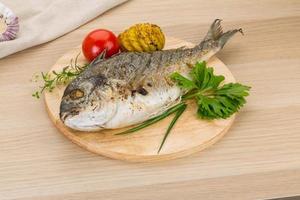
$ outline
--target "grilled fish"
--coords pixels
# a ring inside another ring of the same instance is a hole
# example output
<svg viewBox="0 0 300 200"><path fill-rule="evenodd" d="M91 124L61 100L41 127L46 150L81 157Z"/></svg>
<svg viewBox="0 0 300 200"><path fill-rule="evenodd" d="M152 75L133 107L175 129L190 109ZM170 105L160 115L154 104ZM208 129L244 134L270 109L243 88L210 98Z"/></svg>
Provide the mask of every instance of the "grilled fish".
<svg viewBox="0 0 300 200"><path fill-rule="evenodd" d="M113 129L120 128L140 123L163 112L178 102L184 93L170 78L171 74L176 71L187 76L190 71L192 66L198 61L205 61L222 49L225 44L236 32L242 32L241 28L228 31L224 33L220 24L221 20L216 19L212 24L207 34L201 43L192 48L181 48L168 50L158 51L151 53L141 52L143 53L131 52L121 53L105 60L96 59L75 79L69 83L65 90L61 101L60 110L60 117L64 124L73 129L83 131L95 131L103 129Z"/></svg>

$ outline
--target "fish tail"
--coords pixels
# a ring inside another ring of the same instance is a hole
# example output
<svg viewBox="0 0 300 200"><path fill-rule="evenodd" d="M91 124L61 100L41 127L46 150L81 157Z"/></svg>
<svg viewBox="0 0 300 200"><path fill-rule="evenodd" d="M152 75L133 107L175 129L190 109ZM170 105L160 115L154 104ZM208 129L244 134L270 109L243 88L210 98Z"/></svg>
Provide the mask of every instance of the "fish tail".
<svg viewBox="0 0 300 200"><path fill-rule="evenodd" d="M240 32L243 36L243 32L241 28L237 29L230 30L224 33L221 24L222 19L216 19L212 24L202 43L208 41L212 41L212 40L217 42L220 49L225 45L230 38L238 32Z"/></svg>

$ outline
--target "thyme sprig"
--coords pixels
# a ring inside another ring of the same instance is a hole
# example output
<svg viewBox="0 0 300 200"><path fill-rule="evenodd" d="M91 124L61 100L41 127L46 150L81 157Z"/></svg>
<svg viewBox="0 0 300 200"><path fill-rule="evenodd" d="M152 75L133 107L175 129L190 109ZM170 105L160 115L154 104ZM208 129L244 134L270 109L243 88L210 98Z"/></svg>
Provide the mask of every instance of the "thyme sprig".
<svg viewBox="0 0 300 200"><path fill-rule="evenodd" d="M39 86L39 90L35 91L32 95L34 97L38 99L39 99L41 94L46 90L47 91L52 92L55 87L59 85L65 85L75 78L76 77L86 68L88 64L84 64L82 65L78 64L78 58L80 54L80 53L74 58L76 59L71 59L69 65L66 66L59 72L55 70L52 71L47 73L42 72L39 74L35 74L33 80L35 82L37 82L41 80L43 82L41 86Z"/></svg>
<svg viewBox="0 0 300 200"><path fill-rule="evenodd" d="M78 64L78 60L80 53L74 58L76 59L71 59L69 65L65 66L60 72L53 70L52 71L47 73L41 72L39 76L39 74L35 74L33 78L33 82L38 82L41 77L42 79L43 85L39 86L39 90L35 91L32 95L34 97L38 99L39 99L41 94L46 90L50 92L52 92L55 87L59 85L65 85L75 78L86 68L90 65L93 65L98 63L104 60L106 56L107 50L108 49L104 49L91 63L87 63L82 65Z"/></svg>

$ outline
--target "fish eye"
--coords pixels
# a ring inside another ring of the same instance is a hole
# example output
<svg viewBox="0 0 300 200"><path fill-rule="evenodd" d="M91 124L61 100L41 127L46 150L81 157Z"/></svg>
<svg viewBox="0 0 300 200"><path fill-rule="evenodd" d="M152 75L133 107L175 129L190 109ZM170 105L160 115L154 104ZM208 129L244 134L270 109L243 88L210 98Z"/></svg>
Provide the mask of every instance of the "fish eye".
<svg viewBox="0 0 300 200"><path fill-rule="evenodd" d="M71 99L74 100L81 98L84 96L84 92L82 90L78 89L75 89L71 91L70 96Z"/></svg>

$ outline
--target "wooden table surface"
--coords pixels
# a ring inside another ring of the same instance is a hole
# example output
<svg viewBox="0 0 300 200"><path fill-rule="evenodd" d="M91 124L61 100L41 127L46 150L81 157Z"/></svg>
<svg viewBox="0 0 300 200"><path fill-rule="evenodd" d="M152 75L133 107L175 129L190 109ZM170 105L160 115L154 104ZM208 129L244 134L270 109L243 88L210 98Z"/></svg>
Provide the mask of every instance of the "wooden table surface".
<svg viewBox="0 0 300 200"><path fill-rule="evenodd" d="M300 191L300 14L300 0L266 0L246 1L232 0L228 1L218 0L211 1L189 0L182 1L178 0L133 0L112 10L74 31L56 40L21 52L0 60L0 199L35 200L78 200L87 199L91 200L108 199L177 199L257 199L299 195ZM96 28L108 28L118 33L130 25L139 22L151 22L159 24L168 35L178 37L194 43L199 42L207 30L209 24L216 18L222 18L225 27L243 27L246 36L235 37L218 56L227 65L238 80L253 87L247 105L238 115L235 123L226 136L219 142L207 150L183 159L157 163L128 163L99 156L86 151L72 143L56 130L46 113L44 102L33 99L31 95L36 86L29 81L33 72L46 71L65 52L79 45L87 32Z"/></svg>

